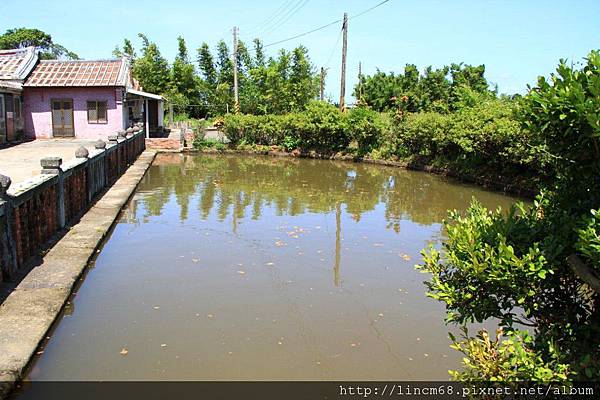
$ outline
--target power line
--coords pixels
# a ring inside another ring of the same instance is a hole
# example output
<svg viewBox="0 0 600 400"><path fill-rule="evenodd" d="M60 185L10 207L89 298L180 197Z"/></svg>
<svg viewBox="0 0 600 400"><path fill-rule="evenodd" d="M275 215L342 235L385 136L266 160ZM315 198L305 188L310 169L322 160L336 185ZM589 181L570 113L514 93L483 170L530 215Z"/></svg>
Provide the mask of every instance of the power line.
<svg viewBox="0 0 600 400"><path fill-rule="evenodd" d="M330 23L300 34L284 39L262 46L267 47L275 45L282 43L299 38L326 28L337 23L342 22L341 18L336 20ZM359 17L383 5L392 0L385 0L355 15L348 17L351 19Z"/></svg>
<svg viewBox="0 0 600 400"><path fill-rule="evenodd" d="M356 18L361 16L373 10L390 1L391 0L384 0L376 5L360 13L350 17L348 18L351 19Z"/></svg>
<svg viewBox="0 0 600 400"><path fill-rule="evenodd" d="M333 48L329 56L325 65L325 68L328 68L335 53L339 44L341 37L342 37L343 29L340 29L339 33Z"/></svg>
<svg viewBox="0 0 600 400"><path fill-rule="evenodd" d="M276 11L263 21L252 28L248 29L247 32L258 32L266 28L282 14L286 12L285 9L289 7L295 0L285 0L276 10Z"/></svg>
<svg viewBox="0 0 600 400"><path fill-rule="evenodd" d="M268 47L282 43L301 37L302 37L315 32L321 30L338 23L343 22L341 21L343 20L339 19L337 20L322 26L306 32L297 35L292 37L275 42L264 45L263 47Z"/></svg>
<svg viewBox="0 0 600 400"><path fill-rule="evenodd" d="M301 9L310 1L308 0L301 0L298 4L296 8L291 10L286 16L284 16L280 22L269 30L266 34L267 35L275 31L280 27L286 23Z"/></svg>

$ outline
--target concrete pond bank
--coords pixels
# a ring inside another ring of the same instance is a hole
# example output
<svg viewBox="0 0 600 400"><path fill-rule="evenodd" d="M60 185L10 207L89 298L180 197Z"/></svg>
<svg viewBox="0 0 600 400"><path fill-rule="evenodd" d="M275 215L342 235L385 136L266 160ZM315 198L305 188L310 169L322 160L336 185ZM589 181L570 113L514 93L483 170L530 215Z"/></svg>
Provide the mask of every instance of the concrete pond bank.
<svg viewBox="0 0 600 400"><path fill-rule="evenodd" d="M75 285L116 220L123 206L133 193L154 159L156 152L146 149L112 186L50 250L43 257L40 263L27 274L0 306L0 399L6 398L16 383L23 377L23 373L69 298Z"/></svg>

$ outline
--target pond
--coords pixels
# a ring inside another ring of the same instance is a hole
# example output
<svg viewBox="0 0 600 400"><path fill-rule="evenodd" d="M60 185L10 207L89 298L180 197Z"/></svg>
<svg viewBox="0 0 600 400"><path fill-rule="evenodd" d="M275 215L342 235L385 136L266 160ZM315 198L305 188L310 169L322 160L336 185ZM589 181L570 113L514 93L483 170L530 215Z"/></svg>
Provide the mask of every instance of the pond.
<svg viewBox="0 0 600 400"><path fill-rule="evenodd" d="M447 380L449 369L459 368L460 356L449 348L443 305L425 296L427 276L415 270L422 249L431 244L437 247L445 235L441 223L448 209L464 210L473 196L488 207L509 207L516 199L434 175L375 165L315 160L242 156L158 155L87 274L40 355L30 368L28 380Z"/></svg>

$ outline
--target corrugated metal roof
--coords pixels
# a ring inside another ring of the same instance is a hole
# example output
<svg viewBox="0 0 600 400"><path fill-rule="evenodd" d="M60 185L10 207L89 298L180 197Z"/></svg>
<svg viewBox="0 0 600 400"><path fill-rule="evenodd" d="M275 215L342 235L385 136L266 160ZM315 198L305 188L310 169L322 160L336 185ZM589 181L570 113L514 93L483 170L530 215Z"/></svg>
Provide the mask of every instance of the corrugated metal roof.
<svg viewBox="0 0 600 400"><path fill-rule="evenodd" d="M37 60L37 55L34 47L28 47L28 48L5 50L0 50L0 80L24 80Z"/></svg>
<svg viewBox="0 0 600 400"><path fill-rule="evenodd" d="M74 87L97 86L127 86L127 82L129 74L129 66L126 59L118 59L114 60L79 60L73 61L43 60L38 63L24 84L25 87Z"/></svg>

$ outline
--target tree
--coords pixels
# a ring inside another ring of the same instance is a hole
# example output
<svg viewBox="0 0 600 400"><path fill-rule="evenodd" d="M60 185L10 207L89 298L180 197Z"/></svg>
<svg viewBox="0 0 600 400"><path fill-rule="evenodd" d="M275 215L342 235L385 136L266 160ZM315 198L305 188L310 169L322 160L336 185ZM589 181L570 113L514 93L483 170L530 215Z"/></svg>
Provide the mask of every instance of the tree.
<svg viewBox="0 0 600 400"><path fill-rule="evenodd" d="M136 58L136 54L133 45L129 39L125 38L124 41L122 50L118 45L117 45L113 51L113 55L118 58L125 56L130 58L131 60L135 60Z"/></svg>
<svg viewBox="0 0 600 400"><path fill-rule="evenodd" d="M198 109L200 96L199 96L197 79L194 68L189 59L187 47L184 38L180 36L178 38L178 53L173 64L171 71L171 77L170 88L167 98L178 107L179 112L194 116L204 115L207 111Z"/></svg>
<svg viewBox="0 0 600 400"><path fill-rule="evenodd" d="M214 60L209 47L205 41L197 50L197 60L199 67L199 69L202 74L204 79L208 84L212 86L216 86L217 80L217 71L215 67Z"/></svg>
<svg viewBox="0 0 600 400"><path fill-rule="evenodd" d="M443 113L456 110L458 106L454 103L461 101L460 94L464 95L466 89L470 93L489 94L488 83L484 76L485 70L484 64L475 67L461 63L435 69L429 65L421 75L414 64L406 64L403 73L397 75L392 72L387 74L378 70L373 76L361 76L360 81L354 89L354 95L363 103L378 111L386 111L400 109L404 112L411 112L430 111Z"/></svg>
<svg viewBox="0 0 600 400"><path fill-rule="evenodd" d="M23 48L33 46L40 50L40 58L45 59L57 59L61 58L74 59L78 59L77 54L73 53L57 43L53 42L51 35L37 29L25 28L20 28L8 29L4 34L0 36L0 49L8 49Z"/></svg>
<svg viewBox="0 0 600 400"><path fill-rule="evenodd" d="M139 36L142 41L141 57L135 60L133 67L133 75L140 83L144 89L149 92L161 94L165 93L169 89L170 77L170 71L168 62L161 54L156 44L149 41L144 34L140 33Z"/></svg>

